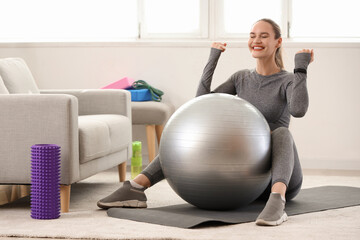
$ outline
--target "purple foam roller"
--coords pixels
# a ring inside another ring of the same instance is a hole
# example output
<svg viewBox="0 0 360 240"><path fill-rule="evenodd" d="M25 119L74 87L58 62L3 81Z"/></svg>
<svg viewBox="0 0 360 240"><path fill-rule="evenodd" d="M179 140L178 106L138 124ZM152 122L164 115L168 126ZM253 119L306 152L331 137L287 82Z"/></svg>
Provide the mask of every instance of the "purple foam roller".
<svg viewBox="0 0 360 240"><path fill-rule="evenodd" d="M36 144L31 147L31 213L31 217L35 219L55 219L60 217L60 146L53 144Z"/></svg>

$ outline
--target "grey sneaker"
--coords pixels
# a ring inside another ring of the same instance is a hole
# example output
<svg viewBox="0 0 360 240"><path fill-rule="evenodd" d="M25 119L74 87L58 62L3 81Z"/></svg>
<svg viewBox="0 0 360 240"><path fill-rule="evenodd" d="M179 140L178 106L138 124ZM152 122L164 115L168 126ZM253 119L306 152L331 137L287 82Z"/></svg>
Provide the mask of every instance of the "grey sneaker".
<svg viewBox="0 0 360 240"><path fill-rule="evenodd" d="M256 221L256 224L262 226L276 226L281 224L286 221L287 221L288 217L285 211L284 212L285 206L285 201L280 197L282 196L278 193L271 193L265 207L258 217Z"/></svg>
<svg viewBox="0 0 360 240"><path fill-rule="evenodd" d="M113 193L97 202L97 206L101 208L106 209L116 207L123 207L142 208L146 208L147 206L146 202L147 198L144 192L146 188L140 189L132 187L129 181L125 181L122 187L121 187Z"/></svg>

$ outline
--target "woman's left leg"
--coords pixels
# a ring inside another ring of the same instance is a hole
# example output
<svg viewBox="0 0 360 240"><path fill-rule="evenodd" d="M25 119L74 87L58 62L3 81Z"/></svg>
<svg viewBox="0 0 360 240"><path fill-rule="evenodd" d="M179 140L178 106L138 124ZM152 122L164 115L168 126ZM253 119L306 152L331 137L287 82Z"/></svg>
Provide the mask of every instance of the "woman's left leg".
<svg viewBox="0 0 360 240"><path fill-rule="evenodd" d="M279 193L288 201L295 197L300 190L302 182L303 177L300 163L295 143L292 136L290 132L287 128L281 127L273 131L272 136L272 171L271 192Z"/></svg>
<svg viewBox="0 0 360 240"><path fill-rule="evenodd" d="M260 198L264 198L264 196L270 196L264 209L257 219L256 223L259 225L278 225L287 220L287 216L284 211L285 205L285 199L289 200L295 197L301 189L302 179L302 173L296 147L291 134L287 128L281 127L273 131L271 136L272 138L272 181L268 188Z"/></svg>

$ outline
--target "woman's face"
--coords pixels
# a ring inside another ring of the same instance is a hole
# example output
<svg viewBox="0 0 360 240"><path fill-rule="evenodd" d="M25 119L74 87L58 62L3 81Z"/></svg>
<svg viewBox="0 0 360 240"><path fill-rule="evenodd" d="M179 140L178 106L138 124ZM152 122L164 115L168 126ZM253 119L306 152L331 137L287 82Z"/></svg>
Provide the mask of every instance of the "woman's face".
<svg viewBox="0 0 360 240"><path fill-rule="evenodd" d="M254 25L250 33L249 39L248 42L248 46L251 53L254 58L265 58L274 57L276 51L278 47L280 47L282 39L281 38L277 39L275 39L275 34L272 25L264 21L260 21L255 24Z"/></svg>

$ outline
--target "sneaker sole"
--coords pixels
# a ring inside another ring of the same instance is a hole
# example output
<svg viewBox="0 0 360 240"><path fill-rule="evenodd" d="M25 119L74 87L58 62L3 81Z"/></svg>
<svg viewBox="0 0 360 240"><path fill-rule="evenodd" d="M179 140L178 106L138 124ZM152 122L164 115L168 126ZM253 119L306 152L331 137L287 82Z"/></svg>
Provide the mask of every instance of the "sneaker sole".
<svg viewBox="0 0 360 240"><path fill-rule="evenodd" d="M277 226L288 220L288 217L286 213L284 213L281 218L275 221L268 221L261 219L257 219L255 223L257 224L255 225L264 226Z"/></svg>
<svg viewBox="0 0 360 240"><path fill-rule="evenodd" d="M137 200L130 200L126 201L120 201L108 203L103 203L99 202L98 201L97 206L104 209L113 208L115 207L116 208L128 207L133 208L147 208L147 206L146 202L141 201Z"/></svg>

